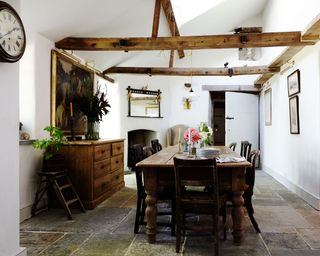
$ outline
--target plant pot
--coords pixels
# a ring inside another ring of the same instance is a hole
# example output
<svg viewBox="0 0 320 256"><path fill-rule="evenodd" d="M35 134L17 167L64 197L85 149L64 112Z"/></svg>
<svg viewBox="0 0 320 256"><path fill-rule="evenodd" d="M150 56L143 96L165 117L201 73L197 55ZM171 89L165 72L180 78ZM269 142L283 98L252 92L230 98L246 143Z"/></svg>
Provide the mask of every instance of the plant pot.
<svg viewBox="0 0 320 256"><path fill-rule="evenodd" d="M88 122L87 125L87 132L85 138L86 136L86 140L98 140L99 138L99 131L100 127L99 122Z"/></svg>

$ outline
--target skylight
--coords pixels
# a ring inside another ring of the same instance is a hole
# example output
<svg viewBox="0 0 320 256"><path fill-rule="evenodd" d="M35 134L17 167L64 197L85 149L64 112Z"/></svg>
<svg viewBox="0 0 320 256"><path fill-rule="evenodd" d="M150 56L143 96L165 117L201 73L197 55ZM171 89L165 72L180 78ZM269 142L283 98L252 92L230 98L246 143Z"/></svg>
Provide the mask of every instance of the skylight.
<svg viewBox="0 0 320 256"><path fill-rule="evenodd" d="M176 20L178 27L179 27L184 24L205 12L224 1L225 0L171 0Z"/></svg>

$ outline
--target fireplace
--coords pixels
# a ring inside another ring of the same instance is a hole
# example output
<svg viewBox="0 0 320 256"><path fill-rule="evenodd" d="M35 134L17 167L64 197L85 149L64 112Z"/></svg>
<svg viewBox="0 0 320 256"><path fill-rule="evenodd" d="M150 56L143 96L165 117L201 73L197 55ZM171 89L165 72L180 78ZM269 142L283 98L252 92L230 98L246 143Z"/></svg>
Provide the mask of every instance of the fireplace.
<svg viewBox="0 0 320 256"><path fill-rule="evenodd" d="M151 146L151 140L157 138L157 132L151 130L141 129L136 129L138 130L133 130L128 132L128 155L127 160L128 158L127 165L130 169L132 166L132 157L131 157L129 148L133 145L136 144L140 144L144 146Z"/></svg>

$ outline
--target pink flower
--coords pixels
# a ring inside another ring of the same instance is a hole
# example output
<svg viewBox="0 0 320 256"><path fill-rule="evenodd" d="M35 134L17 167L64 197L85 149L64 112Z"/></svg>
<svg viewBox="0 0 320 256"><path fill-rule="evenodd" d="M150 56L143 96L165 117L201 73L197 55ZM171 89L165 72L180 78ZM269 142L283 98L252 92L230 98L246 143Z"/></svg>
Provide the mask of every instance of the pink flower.
<svg viewBox="0 0 320 256"><path fill-rule="evenodd" d="M201 136L198 131L194 128L189 128L185 131L184 135L184 139L187 141L189 141L189 130L190 132L191 142L195 143L199 141L201 138Z"/></svg>

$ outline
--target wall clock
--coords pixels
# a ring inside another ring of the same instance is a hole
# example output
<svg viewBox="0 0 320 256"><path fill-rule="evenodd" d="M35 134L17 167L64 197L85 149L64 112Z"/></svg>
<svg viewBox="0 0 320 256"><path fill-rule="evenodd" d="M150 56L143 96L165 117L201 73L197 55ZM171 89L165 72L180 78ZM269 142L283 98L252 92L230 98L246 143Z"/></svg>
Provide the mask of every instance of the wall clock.
<svg viewBox="0 0 320 256"><path fill-rule="evenodd" d="M0 62L15 62L19 60L22 56L25 50L26 43L26 39L24 27L22 22L18 14L14 9L14 8L7 3L0 0Z"/></svg>

